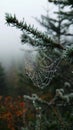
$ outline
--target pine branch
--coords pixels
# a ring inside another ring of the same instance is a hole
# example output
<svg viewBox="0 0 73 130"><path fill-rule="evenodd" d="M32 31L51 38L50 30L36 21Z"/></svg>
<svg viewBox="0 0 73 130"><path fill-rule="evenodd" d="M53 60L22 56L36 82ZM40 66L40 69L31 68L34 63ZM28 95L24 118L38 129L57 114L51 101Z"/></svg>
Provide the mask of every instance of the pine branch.
<svg viewBox="0 0 73 130"><path fill-rule="evenodd" d="M72 47L67 47L65 52L64 53L64 57L68 59L67 60L71 63L73 63L73 47L71 46Z"/></svg>
<svg viewBox="0 0 73 130"><path fill-rule="evenodd" d="M24 24L24 21L21 21L19 22L14 14L13 18L12 15L6 14L6 21L8 25L12 25L12 27L16 27L22 31L23 31L22 42L28 42L35 46L46 47L46 48L49 47L56 48L60 49L65 50L65 58L69 59L69 61L73 61L72 58L73 60L73 54L72 56L73 52L73 49L69 48L69 51L60 44L56 43L52 40L50 40L52 39L47 37L49 36L47 36L43 33L40 32L36 29L35 29L29 25L29 27L26 23L26 21ZM32 33L32 37L31 35Z"/></svg>
<svg viewBox="0 0 73 130"><path fill-rule="evenodd" d="M73 105L73 103L72 103L70 103L70 98L72 98L73 100L73 93L68 94L66 95L67 94L63 95L64 90L62 89L56 89L56 93L54 97L48 102L49 101L44 100L41 98L36 94L32 94L32 96L26 95L24 95L24 100L29 100L33 102L33 103L36 102L34 103L39 102L41 102L39 103L45 104L49 106L54 106L52 105L56 106L60 106L58 107L65 106L69 106L67 105L71 106L71 104ZM64 101L66 102L58 103L55 101L60 99L59 98L63 100Z"/></svg>
<svg viewBox="0 0 73 130"><path fill-rule="evenodd" d="M24 43L29 43L34 46L42 46L42 42L38 40L31 38L31 36L27 35L29 34L23 33L21 37L21 41L24 45Z"/></svg>
<svg viewBox="0 0 73 130"><path fill-rule="evenodd" d="M47 46L45 43L46 42L41 41L43 40L36 39L32 37L24 32L23 33L21 37L21 41L24 45L24 43L29 43L34 46L37 47L43 48ZM52 47L49 43L48 46L48 47Z"/></svg>
<svg viewBox="0 0 73 130"><path fill-rule="evenodd" d="M73 34L69 33L63 35L67 36L73 36Z"/></svg>
<svg viewBox="0 0 73 130"><path fill-rule="evenodd" d="M64 4L65 6L70 5L71 5L72 8L73 6L73 0L48 0L48 2L54 2L56 4Z"/></svg>
<svg viewBox="0 0 73 130"><path fill-rule="evenodd" d="M22 31L26 31L29 35L29 32L31 35L32 33L34 37L40 39L38 40L42 40L45 44L46 47L50 46L49 45L53 48L56 48L64 50L65 49L61 44L57 43L55 43L51 38L47 38L49 37L47 36L43 33L42 33L36 29L33 28L35 27L31 27L31 26L26 24L26 22L22 21L19 22L16 17L14 14L14 16L7 14L6 15L6 21L9 26L12 25L14 27L16 27Z"/></svg>

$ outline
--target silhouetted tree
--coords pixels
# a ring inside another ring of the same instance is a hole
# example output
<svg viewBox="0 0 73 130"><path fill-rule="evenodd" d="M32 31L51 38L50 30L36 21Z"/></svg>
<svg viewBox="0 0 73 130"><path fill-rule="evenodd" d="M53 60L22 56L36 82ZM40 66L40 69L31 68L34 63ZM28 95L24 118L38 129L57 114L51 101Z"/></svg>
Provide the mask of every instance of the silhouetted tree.
<svg viewBox="0 0 73 130"><path fill-rule="evenodd" d="M1 64L0 62L0 95L7 95L7 90L6 77L4 69Z"/></svg>

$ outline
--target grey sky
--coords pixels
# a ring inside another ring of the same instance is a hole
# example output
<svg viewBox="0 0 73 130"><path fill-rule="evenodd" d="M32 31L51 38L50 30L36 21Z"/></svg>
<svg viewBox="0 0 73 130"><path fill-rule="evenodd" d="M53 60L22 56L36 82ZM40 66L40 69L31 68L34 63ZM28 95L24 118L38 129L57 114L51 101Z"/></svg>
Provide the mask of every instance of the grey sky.
<svg viewBox="0 0 73 130"><path fill-rule="evenodd" d="M47 5L47 0L4 0L0 1L0 62L3 61L6 63L7 63L9 59L11 59L12 54L14 58L16 55L18 59L19 55L18 55L20 52L20 48L23 48L20 42L20 36L21 32L20 31L15 29L16 28L7 27L7 25L5 23L5 13L17 14L16 15L19 20L22 20L23 16L25 20L25 21L30 24L31 22L31 24L35 24L36 28L37 26L39 27L38 25L32 17L34 16L39 18L41 14L43 14L45 12L44 9Z"/></svg>

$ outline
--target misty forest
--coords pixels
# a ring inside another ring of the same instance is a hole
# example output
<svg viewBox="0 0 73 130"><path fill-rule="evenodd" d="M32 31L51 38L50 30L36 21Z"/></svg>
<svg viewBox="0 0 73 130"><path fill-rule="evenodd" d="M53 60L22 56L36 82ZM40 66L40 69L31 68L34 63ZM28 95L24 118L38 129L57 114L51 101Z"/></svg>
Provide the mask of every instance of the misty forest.
<svg viewBox="0 0 73 130"><path fill-rule="evenodd" d="M0 130L73 130L73 76L73 1L71 0L47 0L49 8L52 4L54 8L50 10L45 10L46 12L46 16L45 14L41 14L40 18L36 17L34 18L37 22L39 26L41 26L43 31L39 31L39 30L38 26L37 29L32 25L27 24L23 17L20 21L17 17L17 14L12 14L8 11L5 15L5 18L6 26L17 29L21 32L20 40L23 48L24 43L25 45L29 44L29 48L28 52L29 53L25 52L26 56L24 56L23 61L23 63L21 59L17 64L15 61L11 61L11 65L6 70L4 67L2 63L0 63ZM30 44L32 47L32 49L30 49ZM23 52L26 49L22 49Z"/></svg>

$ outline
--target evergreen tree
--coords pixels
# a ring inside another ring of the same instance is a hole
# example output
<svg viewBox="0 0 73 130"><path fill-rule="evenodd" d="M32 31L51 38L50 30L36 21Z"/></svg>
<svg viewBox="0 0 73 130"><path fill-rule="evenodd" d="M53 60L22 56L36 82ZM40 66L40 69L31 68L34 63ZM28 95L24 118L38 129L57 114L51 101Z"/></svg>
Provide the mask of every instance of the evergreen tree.
<svg viewBox="0 0 73 130"><path fill-rule="evenodd" d="M33 101L33 104L36 109L36 121L35 130L40 130L41 128L39 127L42 127L42 130L48 130L46 129L55 130L72 130L73 128L72 124L73 120L73 118L72 113L73 113L72 109L72 105L73 95L72 90L68 91L69 94L67 96L66 93L65 88L69 88L68 89L72 86L69 83L65 82L65 86L54 86L54 81L53 83L51 87L52 87L50 90L50 87L51 83L57 71L60 66L61 62L68 62L70 67L73 62L73 47L71 46L67 47L62 45L61 42L57 42L59 41L51 37L46 34L39 31L30 25L27 25L27 23L23 21L18 21L15 15L14 16L7 14L6 15L6 21L8 25L13 25L13 27L15 27L21 30L22 32L21 41L24 43L29 43L33 46L38 47L39 53L40 51L38 58L38 64L32 64L31 68L27 66L26 69L26 73L37 87L39 87L39 91L41 88L41 94L45 93L45 90L47 90L46 99L44 102L43 97L44 95L40 96L43 98L40 98L36 95L33 94L32 97L28 96L25 95L25 99L26 98ZM54 49L57 49L60 53L61 54L55 53ZM72 100L70 100L70 96L72 99ZM42 120L40 124L40 119ZM42 109L40 109L40 105ZM65 16L66 15L62 16L65 17ZM54 23L53 24L55 27ZM38 115L39 112L39 117ZM59 29L58 31L60 31ZM61 31L60 33L62 33ZM58 84L60 85L60 83ZM48 93L48 97L47 95ZM37 105L36 103L37 101Z"/></svg>
<svg viewBox="0 0 73 130"><path fill-rule="evenodd" d="M12 61L11 64L6 73L6 78L8 90L8 95L14 96L18 94L17 93L16 89L18 86L18 76L17 72L18 72L16 63L14 62L16 61Z"/></svg>
<svg viewBox="0 0 73 130"><path fill-rule="evenodd" d="M55 1L51 0L47 0L49 1L48 6L49 8L50 4L54 5L52 6L55 7L52 12L53 12L51 16L50 14L51 11L47 9L48 11L47 10L47 14L46 16L42 15L41 16L41 20L38 20L36 17L36 19L41 25L45 27L47 31L45 32L47 33L58 43L63 44L61 45L68 46L70 44L72 44L72 38L73 34L72 31L69 30L72 30L73 24L73 20L72 16L73 8L70 3L66 1L54 0ZM52 17L53 14L54 17ZM52 4L53 3L55 4Z"/></svg>
<svg viewBox="0 0 73 130"><path fill-rule="evenodd" d="M71 31L73 27L73 21L72 14L73 10L72 1L67 1L53 0L55 1L51 0L48 0L48 9L51 4L53 8L54 7L56 7L52 10L54 11L47 9L47 15L45 16L46 15L41 15L41 20L40 20L36 18L37 21L44 27L45 27L46 30L45 33L58 43L64 45L64 48L66 45L66 48L72 46L72 40L73 32ZM65 81L67 81L71 83L72 86L73 84L72 80L71 76L72 78L72 73L70 73L72 71L72 67L70 66L69 68L69 63L67 62L63 62L59 65L61 65L59 70L58 77L57 75L55 80L56 80L55 84L56 83L55 85L58 86L59 82L61 86L63 85ZM54 49L52 53L53 55L55 54L59 55L61 54L59 50L58 49ZM68 69L69 74L68 72L68 76L66 72L67 72ZM50 14L52 11L52 15ZM53 16L55 17L52 17ZM67 70L66 69L67 67Z"/></svg>
<svg viewBox="0 0 73 130"><path fill-rule="evenodd" d="M5 74L4 69L0 63L0 95L7 95L7 91L6 78Z"/></svg>

